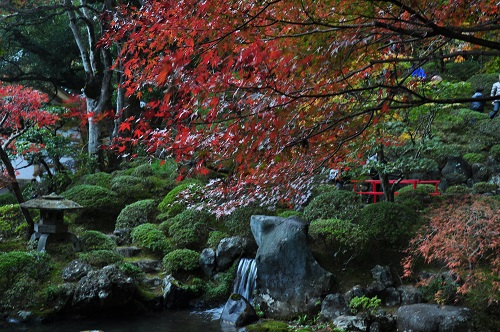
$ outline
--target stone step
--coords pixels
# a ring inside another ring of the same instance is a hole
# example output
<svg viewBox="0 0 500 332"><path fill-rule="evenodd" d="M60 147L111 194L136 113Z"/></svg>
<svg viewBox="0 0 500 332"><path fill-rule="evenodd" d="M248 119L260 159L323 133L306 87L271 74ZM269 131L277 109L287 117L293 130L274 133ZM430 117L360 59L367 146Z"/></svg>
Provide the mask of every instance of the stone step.
<svg viewBox="0 0 500 332"><path fill-rule="evenodd" d="M133 246L129 246L125 247L117 247L116 250L118 253L124 257L128 257L127 258L136 256L140 254L142 250L141 248Z"/></svg>

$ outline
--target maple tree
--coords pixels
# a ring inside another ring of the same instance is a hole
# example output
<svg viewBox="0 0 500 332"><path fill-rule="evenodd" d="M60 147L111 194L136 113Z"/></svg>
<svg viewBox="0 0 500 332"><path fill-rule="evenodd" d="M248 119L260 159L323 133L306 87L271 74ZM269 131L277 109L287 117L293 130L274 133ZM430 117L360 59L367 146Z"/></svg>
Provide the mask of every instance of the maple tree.
<svg viewBox="0 0 500 332"><path fill-rule="evenodd" d="M22 203L24 200L19 184L16 179L16 170L13 166L11 160L15 155L38 151L43 148L43 145L33 144L27 145L23 151L18 151L15 144L17 140L22 140L23 135L27 133L31 128L36 127L41 128L45 126L54 125L58 117L43 109L44 104L47 100L47 96L41 92L21 86L7 85L0 81L0 160L2 164L2 174L0 178L0 185L9 189L13 194L18 202ZM23 214L28 224L27 235L31 234L33 231L34 224L30 214L25 208L21 208Z"/></svg>
<svg viewBox="0 0 500 332"><path fill-rule="evenodd" d="M458 278L460 286L457 291L463 295L480 284L486 283L490 286L489 301L498 301L500 294L500 282L499 278L500 272L500 217L497 212L499 207L496 200L486 197L469 196L446 202L431 212L429 224L421 229L411 242L408 251L408 255L403 262L406 277L412 275L416 261L421 258L427 263L444 264L449 271Z"/></svg>
<svg viewBox="0 0 500 332"><path fill-rule="evenodd" d="M139 116L129 116L118 128L123 132L131 132L116 145L123 153L130 146L145 144L150 155L171 156L204 174L214 169L225 176L211 184L216 192L214 206L222 199L230 206L258 200L266 204L285 202L295 205L306 201L315 173L348 158L347 142L356 141L358 151L357 162L364 163L368 129L388 113L430 103L441 104L469 101L465 99L441 97L437 90L427 89L428 82L412 75L412 69L433 61L440 63L462 57L500 55L498 7L493 0L467 2L460 0L436 3L432 1L291 1L186 1L147 1L140 7L124 5L114 15L102 45L109 47L117 44L121 50L120 66L126 78L123 86L129 95L135 94L148 104Z"/></svg>

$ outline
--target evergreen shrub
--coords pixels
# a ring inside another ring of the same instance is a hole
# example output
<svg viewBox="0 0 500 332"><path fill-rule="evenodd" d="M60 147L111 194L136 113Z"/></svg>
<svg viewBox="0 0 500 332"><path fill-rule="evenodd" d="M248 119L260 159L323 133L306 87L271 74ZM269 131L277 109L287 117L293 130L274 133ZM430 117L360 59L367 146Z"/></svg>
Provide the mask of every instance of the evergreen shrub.
<svg viewBox="0 0 500 332"><path fill-rule="evenodd" d="M146 200L141 200L128 205L121 211L116 220L115 229L131 229L141 224L148 223L152 223L155 219L157 212L157 205L155 201L151 199Z"/></svg>
<svg viewBox="0 0 500 332"><path fill-rule="evenodd" d="M419 211L423 209L427 206L432 202L435 197L431 195L435 190L435 186L431 184L417 184L416 189L413 189L413 185L407 185L398 190L398 194L395 197L395 202L401 204L405 205L415 210L415 211Z"/></svg>
<svg viewBox="0 0 500 332"><path fill-rule="evenodd" d="M111 174L104 172L98 172L96 173L83 175L79 179L75 181L74 185L83 185L81 184L89 185L98 186L110 189L111 185Z"/></svg>
<svg viewBox="0 0 500 332"><path fill-rule="evenodd" d="M359 226L350 221L348 221L337 219L317 219L310 222L308 233L310 237L314 242L321 241L327 246L336 248L341 247L353 249L362 246L365 241L364 235L360 230Z"/></svg>
<svg viewBox="0 0 500 332"><path fill-rule="evenodd" d="M0 238L6 238L23 235L23 234L27 227L27 225L18 204L10 204L6 205L0 206Z"/></svg>
<svg viewBox="0 0 500 332"><path fill-rule="evenodd" d="M453 195L463 195L472 193L472 189L464 185L454 185L450 186L446 189L445 194L446 196Z"/></svg>
<svg viewBox="0 0 500 332"><path fill-rule="evenodd" d="M131 233L131 237L133 242L139 246L144 248L154 253L162 256L166 254L172 250L172 246L170 242L166 237L164 233L158 228L158 226L150 223L146 223L138 226L133 229Z"/></svg>
<svg viewBox="0 0 500 332"><path fill-rule="evenodd" d="M185 180L172 189L163 199L158 206L158 210L162 213L169 213L170 209L171 209L173 204L176 203L179 194L180 194L184 191L188 191L191 195L195 195L201 187L201 182L197 180L189 179Z"/></svg>
<svg viewBox="0 0 500 332"><path fill-rule="evenodd" d="M466 81L468 80L477 73L481 71L481 66L480 62L468 60L470 61L456 62L447 62L445 68L445 73L442 74L443 79L454 82L462 81Z"/></svg>
<svg viewBox="0 0 500 332"><path fill-rule="evenodd" d="M493 183L483 182L479 182L474 184L473 183L472 192L476 194L493 193L498 189L497 185Z"/></svg>
<svg viewBox="0 0 500 332"><path fill-rule="evenodd" d="M252 235L250 227L250 220L252 215L263 215L272 216L276 214L267 207L255 205L249 205L236 208L230 215L224 216L222 220L225 227L230 235L233 235L252 238Z"/></svg>
<svg viewBox="0 0 500 332"><path fill-rule="evenodd" d="M279 217L289 218L295 216L300 218L302 217L302 213L300 211L292 210L286 210L279 213L278 214Z"/></svg>
<svg viewBox="0 0 500 332"><path fill-rule="evenodd" d="M93 251L84 252L77 254L80 260L93 266L94 267L101 268L108 265L113 264L121 263L123 261L123 257L119 253L114 250L91 250Z"/></svg>
<svg viewBox="0 0 500 332"><path fill-rule="evenodd" d="M334 190L332 191L327 191L317 196L304 208L303 217L308 222L319 219L337 219L353 221L357 219L359 212L364 205L362 201L361 195L358 194L352 191L344 190Z"/></svg>
<svg viewBox="0 0 500 332"><path fill-rule="evenodd" d="M116 249L116 243L109 237L103 233L98 231L92 230L85 230L79 237L80 244L83 250L87 251L98 250L112 250Z"/></svg>
<svg viewBox="0 0 500 332"><path fill-rule="evenodd" d="M485 161L486 159L486 155L479 153L468 153L463 155L463 158L470 164L480 163Z"/></svg>
<svg viewBox="0 0 500 332"><path fill-rule="evenodd" d="M406 205L389 202L378 202L380 203L366 205L361 211L359 221L360 230L367 236L369 243L373 246L387 246L387 248L397 249L405 246L413 234L419 224L419 215L412 209Z"/></svg>
<svg viewBox="0 0 500 332"><path fill-rule="evenodd" d="M131 175L121 175L114 177L111 181L111 190L113 191L127 203L130 203L139 200L152 198L152 193L150 192L151 184L146 177L144 180L139 177Z"/></svg>
<svg viewBox="0 0 500 332"><path fill-rule="evenodd" d="M164 228L168 225L168 232L176 248L186 248L195 250L199 250L206 244L211 227L214 225L215 217L209 213L202 210L188 209L163 223L162 222Z"/></svg>
<svg viewBox="0 0 500 332"><path fill-rule="evenodd" d="M53 265L50 255L44 252L32 252L13 251L9 252L0 252L0 293L3 293L13 285L16 280L24 276L35 280L42 281L47 277Z"/></svg>
<svg viewBox="0 0 500 332"><path fill-rule="evenodd" d="M165 255L162 261L163 266L167 273L174 274L174 275L180 272L193 272L199 268L199 261L200 255L198 252L188 249L177 249L172 251Z"/></svg>
<svg viewBox="0 0 500 332"><path fill-rule="evenodd" d="M8 192L9 193L0 194L0 206L13 204L17 204L18 203L15 197L12 193Z"/></svg>
<svg viewBox="0 0 500 332"><path fill-rule="evenodd" d="M134 169L133 170L131 174L132 176L140 178L146 178L154 174L153 170L150 164L149 163L145 163L143 164L138 166Z"/></svg>
<svg viewBox="0 0 500 332"><path fill-rule="evenodd" d="M496 144L491 147L489 151L489 155L492 157L496 160L500 160L500 144Z"/></svg>

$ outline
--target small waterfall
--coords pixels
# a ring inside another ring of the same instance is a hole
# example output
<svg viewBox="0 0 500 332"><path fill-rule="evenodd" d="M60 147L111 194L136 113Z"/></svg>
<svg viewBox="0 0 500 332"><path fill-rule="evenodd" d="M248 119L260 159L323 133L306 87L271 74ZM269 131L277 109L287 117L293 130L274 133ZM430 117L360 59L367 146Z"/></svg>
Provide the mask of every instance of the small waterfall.
<svg viewBox="0 0 500 332"><path fill-rule="evenodd" d="M251 303L253 296L253 292L256 287L256 280L257 270L256 263L254 259L242 258L239 263L236 276L233 293L239 294L249 301Z"/></svg>

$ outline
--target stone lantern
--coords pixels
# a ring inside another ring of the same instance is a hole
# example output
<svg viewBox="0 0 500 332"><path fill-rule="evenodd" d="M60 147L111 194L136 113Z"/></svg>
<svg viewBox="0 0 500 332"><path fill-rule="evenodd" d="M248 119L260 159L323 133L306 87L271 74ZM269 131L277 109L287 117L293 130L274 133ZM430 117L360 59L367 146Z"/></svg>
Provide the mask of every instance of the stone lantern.
<svg viewBox="0 0 500 332"><path fill-rule="evenodd" d="M49 236L58 240L70 240L75 251L80 251L79 239L73 234L68 231L68 226L64 224L64 210L70 210L81 209L82 207L77 203L52 193L52 194L33 199L20 204L21 207L31 209L29 208L40 209L40 219L38 223L34 225L34 232L31 237L32 241L38 239L37 251L45 251L46 242Z"/></svg>

